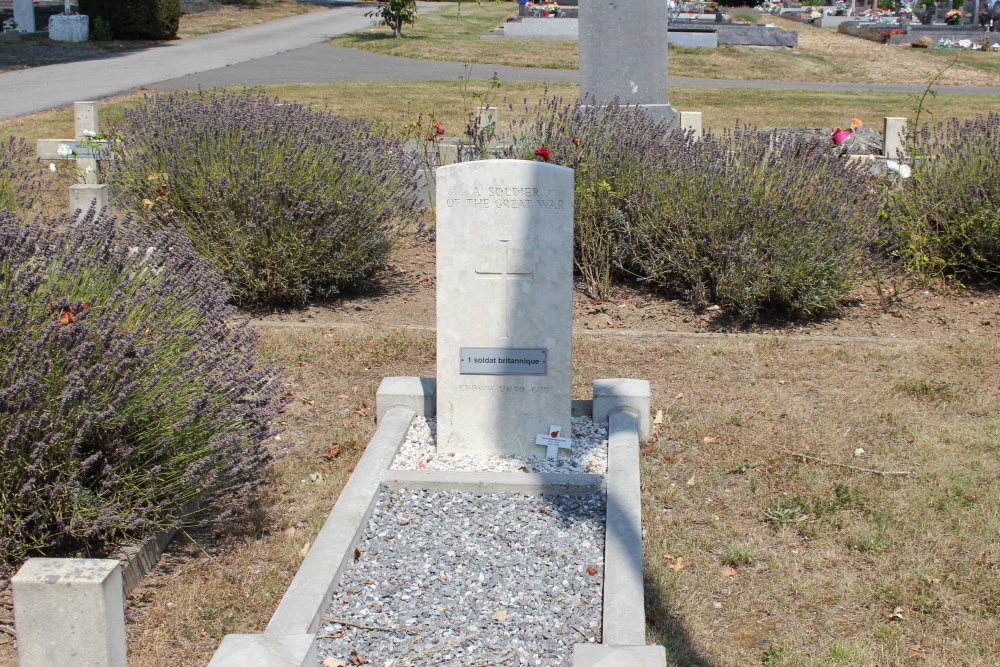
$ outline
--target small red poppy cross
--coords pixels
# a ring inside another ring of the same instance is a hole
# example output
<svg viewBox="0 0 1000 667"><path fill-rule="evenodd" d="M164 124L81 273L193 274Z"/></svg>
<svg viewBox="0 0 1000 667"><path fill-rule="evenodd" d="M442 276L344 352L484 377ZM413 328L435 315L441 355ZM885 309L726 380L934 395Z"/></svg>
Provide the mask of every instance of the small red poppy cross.
<svg viewBox="0 0 1000 667"><path fill-rule="evenodd" d="M558 449L571 449L572 445L572 438L560 437L561 427L557 425L551 425L547 435L540 434L536 436L536 445L546 446L547 450L546 459L554 459L558 458Z"/></svg>

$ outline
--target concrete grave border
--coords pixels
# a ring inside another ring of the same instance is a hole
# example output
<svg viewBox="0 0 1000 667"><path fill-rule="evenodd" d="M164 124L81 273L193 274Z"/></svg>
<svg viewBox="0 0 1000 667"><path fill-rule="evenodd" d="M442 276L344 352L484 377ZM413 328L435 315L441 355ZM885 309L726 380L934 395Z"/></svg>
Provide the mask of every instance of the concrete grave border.
<svg viewBox="0 0 1000 667"><path fill-rule="evenodd" d="M648 431L650 390L648 381L624 379L595 380L594 401L573 401L573 416L595 413L609 419L609 461L606 481L597 475L558 473L535 474L420 471L394 471L388 470L415 415L434 416L437 383L431 378L391 377L383 379L377 394L378 428L263 634L227 634L210 663L210 667L313 667L317 662L315 635L326 606L370 519L378 492L383 488L456 489L479 492L559 493L588 494L607 491L606 544L602 644L579 644L574 647L573 667L597 667L626 664L636 667L666 667L665 647L645 645L645 614L643 602L642 539L639 476L639 441Z"/></svg>

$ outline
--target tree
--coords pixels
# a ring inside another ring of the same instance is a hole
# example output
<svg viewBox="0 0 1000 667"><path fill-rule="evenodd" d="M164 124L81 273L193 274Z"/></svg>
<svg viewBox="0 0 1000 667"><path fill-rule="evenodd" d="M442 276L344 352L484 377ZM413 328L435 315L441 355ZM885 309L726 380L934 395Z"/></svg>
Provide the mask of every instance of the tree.
<svg viewBox="0 0 1000 667"><path fill-rule="evenodd" d="M384 0L377 9L367 13L366 16L379 18L382 25L392 27L395 39L401 37L402 23L414 24L417 10L416 0Z"/></svg>

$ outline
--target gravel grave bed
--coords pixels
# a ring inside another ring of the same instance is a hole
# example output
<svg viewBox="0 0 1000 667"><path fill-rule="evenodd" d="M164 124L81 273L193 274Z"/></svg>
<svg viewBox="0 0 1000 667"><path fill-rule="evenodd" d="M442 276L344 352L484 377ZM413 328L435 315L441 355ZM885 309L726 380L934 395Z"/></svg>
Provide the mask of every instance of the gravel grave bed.
<svg viewBox="0 0 1000 667"><path fill-rule="evenodd" d="M570 666L574 644L590 641L600 642L604 567L604 497L592 496L498 494L405 490L380 492L371 520L339 583L317 634L320 664L367 664L397 667L424 665L467 667L493 665Z"/></svg>
<svg viewBox="0 0 1000 667"><path fill-rule="evenodd" d="M551 459L507 456L501 457L462 453L437 453L436 448L436 419L417 416L413 421L391 467L397 470L414 470L508 472L524 472L541 473L545 472L606 474L608 453L607 424L596 424L588 416L573 417L571 426L573 442L571 452L556 459Z"/></svg>

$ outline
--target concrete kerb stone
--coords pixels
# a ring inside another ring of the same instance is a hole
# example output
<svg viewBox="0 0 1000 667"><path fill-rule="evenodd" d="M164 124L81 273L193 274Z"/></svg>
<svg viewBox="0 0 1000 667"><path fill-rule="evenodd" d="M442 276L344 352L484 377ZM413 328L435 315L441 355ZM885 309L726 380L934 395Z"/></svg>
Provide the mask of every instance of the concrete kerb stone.
<svg viewBox="0 0 1000 667"><path fill-rule="evenodd" d="M266 633L272 635L294 635L314 633L317 629L322 611L329 599L332 590L371 515L375 498L381 486L381 482L407 432L415 413L412 408L396 406L384 413L376 432L338 499L267 627ZM339 563L335 571L331 567L331 563Z"/></svg>
<svg viewBox="0 0 1000 667"><path fill-rule="evenodd" d="M316 664L315 633L334 587L372 514L376 495L382 486L382 480L406 435L413 417L418 414L433 416L435 403L435 383L433 379L413 377L390 377L383 380L377 393L376 411L379 427L347 483L270 621L264 634L239 634L227 635L209 664L213 667L296 667Z"/></svg>
<svg viewBox="0 0 1000 667"><path fill-rule="evenodd" d="M442 491L459 491L479 494L500 493L518 493L527 495L546 494L589 495L603 492L604 480L601 475L570 473L527 473L516 472L508 473L401 470L388 472L384 482L385 487L392 490L407 489L416 489Z"/></svg>
<svg viewBox="0 0 1000 667"><path fill-rule="evenodd" d="M609 646L602 644L576 644L574 649L572 666L577 667L666 667L666 652L665 647L657 645L623 646Z"/></svg>
<svg viewBox="0 0 1000 667"><path fill-rule="evenodd" d="M611 414L617 411L625 410L633 413L638 421L639 438L644 441L649 437L650 387L649 382L645 380L621 378L595 379L593 389L593 418L595 422L603 423L609 420Z"/></svg>
<svg viewBox="0 0 1000 667"><path fill-rule="evenodd" d="M311 634L284 636L260 634L231 634L225 636L209 665L239 665L243 667L313 667L319 663L316 649L315 634Z"/></svg>
<svg viewBox="0 0 1000 667"><path fill-rule="evenodd" d="M429 417L435 415L436 405L436 382L433 378L415 377L384 377L376 393L376 409L377 419L380 424L384 416L393 407L404 407L412 409L416 414Z"/></svg>
<svg viewBox="0 0 1000 667"><path fill-rule="evenodd" d="M635 646L645 644L645 614L642 602L644 595L642 556L641 510L639 491L638 423L634 414L623 409L611 413L609 424L608 480L607 489L607 522L603 616L603 643L612 646Z"/></svg>
<svg viewBox="0 0 1000 667"><path fill-rule="evenodd" d="M11 579L18 644L18 658L20 667L49 667L53 665L92 665L96 667L127 667L121 563L114 559L29 558Z"/></svg>

